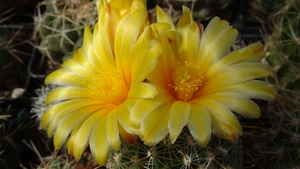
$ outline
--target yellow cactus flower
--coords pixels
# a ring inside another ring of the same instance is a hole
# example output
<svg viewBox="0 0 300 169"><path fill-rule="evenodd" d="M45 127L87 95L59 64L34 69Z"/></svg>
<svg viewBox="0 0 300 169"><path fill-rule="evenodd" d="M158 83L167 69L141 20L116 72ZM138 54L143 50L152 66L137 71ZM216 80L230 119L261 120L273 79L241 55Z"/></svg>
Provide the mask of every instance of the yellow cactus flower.
<svg viewBox="0 0 300 169"><path fill-rule="evenodd" d="M154 99L140 99L133 108L130 116L131 122L131 126L137 129L137 133L146 145L155 145L169 134L172 143L174 143L181 132L184 126L188 127L191 134L194 139L200 146L204 147L208 144L212 133L219 137L231 140L236 140L242 133L242 128L237 118L233 112L243 115L244 117L257 118L260 116L260 110L257 104L250 99L274 100L277 92L273 86L257 79L272 74L267 66L258 62L266 55L260 43L255 43L241 49L229 52L230 48L236 40L238 34L237 30L231 27L227 21L221 20L217 17L212 19L203 32L203 26L194 22L190 10L186 7L183 8L183 14L175 27L172 20L161 8L157 7L157 19L158 23L168 23L170 29L166 30L154 25L153 26L158 33L166 35L160 39L163 47L163 52L159 58L157 67L151 73L147 78L148 82L153 85L158 89L159 93Z"/></svg>
<svg viewBox="0 0 300 169"><path fill-rule="evenodd" d="M93 156L99 165L105 166L109 154L112 148L116 150L120 149L120 136L129 144L135 143L136 139L130 126L129 114L131 106L137 98L153 98L157 93L156 87L144 82L145 78L153 69L157 63L157 59L161 52L161 48L158 42L152 38L152 31L147 20L147 9L142 5L133 10L124 13L119 19L117 24L109 25L110 21L117 23L112 18L104 17L100 17L92 32L89 27L85 27L83 45L73 54L73 58L66 60L59 69L50 74L45 80L45 84L53 84L61 86L50 92L45 101L46 106L52 104L44 113L41 123L43 128L48 130L49 137L54 135L54 145L56 149L60 149L67 140L67 151L77 159L80 159L82 152L89 146ZM113 4L106 3L106 5L101 5L100 15L110 16L109 11L113 9L115 10ZM115 25L115 30L110 28Z"/></svg>

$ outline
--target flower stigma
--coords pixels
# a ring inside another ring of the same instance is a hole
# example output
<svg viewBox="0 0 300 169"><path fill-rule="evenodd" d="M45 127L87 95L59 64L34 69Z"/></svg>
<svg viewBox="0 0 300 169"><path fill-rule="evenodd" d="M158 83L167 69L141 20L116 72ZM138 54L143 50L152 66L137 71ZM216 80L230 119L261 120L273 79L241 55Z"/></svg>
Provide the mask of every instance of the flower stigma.
<svg viewBox="0 0 300 169"><path fill-rule="evenodd" d="M108 105L118 105L125 101L126 100L129 89L125 82L122 74L120 70L117 68L111 65L106 65L101 68L101 69L94 73L92 77L91 76L92 81L88 86L88 91L90 100L91 99L97 100L101 103L99 104Z"/></svg>
<svg viewBox="0 0 300 169"><path fill-rule="evenodd" d="M183 65L181 62L178 62L176 67L174 71L171 75L173 81L173 85L168 85L171 86L174 90L176 99L178 99L182 101L188 102L192 100L194 95L194 92L197 91L202 84L203 75L201 70L199 64L195 63L188 63L186 60Z"/></svg>

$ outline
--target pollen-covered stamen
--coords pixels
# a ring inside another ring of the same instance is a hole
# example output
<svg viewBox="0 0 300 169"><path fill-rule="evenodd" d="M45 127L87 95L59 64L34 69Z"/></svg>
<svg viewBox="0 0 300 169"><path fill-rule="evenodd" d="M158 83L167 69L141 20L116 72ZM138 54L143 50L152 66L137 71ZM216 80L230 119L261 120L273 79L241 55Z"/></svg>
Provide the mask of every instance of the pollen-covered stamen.
<svg viewBox="0 0 300 169"><path fill-rule="evenodd" d="M88 77L90 78L92 82L91 82L88 87L89 97L91 99L99 100L100 104L108 104L117 105L121 103L125 100L126 100L129 89L124 80L123 76L121 72L118 68L108 65L110 66L105 66L101 67L101 69L94 73L92 77Z"/></svg>
<svg viewBox="0 0 300 169"><path fill-rule="evenodd" d="M198 64L194 63L188 63L186 60L184 64L181 64L179 61L177 66L172 74L173 85L170 85L175 91L176 98L183 101L191 101L193 97L195 91L197 91L201 85L201 84L203 77L202 73Z"/></svg>

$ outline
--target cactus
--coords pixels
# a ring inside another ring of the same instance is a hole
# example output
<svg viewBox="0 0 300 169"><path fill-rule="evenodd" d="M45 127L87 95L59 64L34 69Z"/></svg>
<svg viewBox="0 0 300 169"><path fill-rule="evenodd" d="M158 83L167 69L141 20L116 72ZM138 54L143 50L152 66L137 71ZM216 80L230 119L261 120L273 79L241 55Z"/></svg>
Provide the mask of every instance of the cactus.
<svg viewBox="0 0 300 169"><path fill-rule="evenodd" d="M41 41L38 47L39 51L44 55L54 62L62 63L65 60L71 57L73 52L81 46L82 41L82 37L84 25L94 25L96 21L97 17L97 9L94 1L90 0L45 0L37 5L37 13L34 19L35 25L35 29L41 39ZM44 7L46 8L44 13L42 13L42 9Z"/></svg>
<svg viewBox="0 0 300 169"><path fill-rule="evenodd" d="M183 168L181 169L196 168L202 169L211 168L240 168L242 160L241 155L242 152L239 148L239 144L231 141L221 139L214 137L206 148L202 148L194 141L186 128L185 128L180 136L174 144L171 144L169 138L167 137L161 142L156 145L151 147L144 145L140 139L136 144L132 145L128 145L123 142L122 147L118 152L114 150L111 154L106 167L112 169L130 168L131 169L147 168L152 169L176 169Z"/></svg>

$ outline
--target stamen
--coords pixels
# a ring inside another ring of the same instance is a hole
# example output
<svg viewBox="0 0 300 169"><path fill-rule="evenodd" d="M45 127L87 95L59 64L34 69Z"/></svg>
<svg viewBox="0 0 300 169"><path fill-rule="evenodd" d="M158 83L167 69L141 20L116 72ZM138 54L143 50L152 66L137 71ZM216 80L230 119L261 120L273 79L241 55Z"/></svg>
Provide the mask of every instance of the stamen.
<svg viewBox="0 0 300 169"><path fill-rule="evenodd" d="M184 101L191 101L193 97L195 91L197 91L201 85L203 77L201 70L199 65L195 63L188 63L186 60L184 64L182 64L178 62L177 66L172 74L173 85L168 85L170 86L174 89L175 94L178 98L177 99Z"/></svg>
<svg viewBox="0 0 300 169"><path fill-rule="evenodd" d="M89 97L90 99L94 99L100 101L101 104L119 104L126 100L129 88L126 84L123 78L121 71L115 67L111 66L103 66L100 71L95 72L95 73L92 77L88 77L92 79L92 83L88 86L89 93Z"/></svg>

